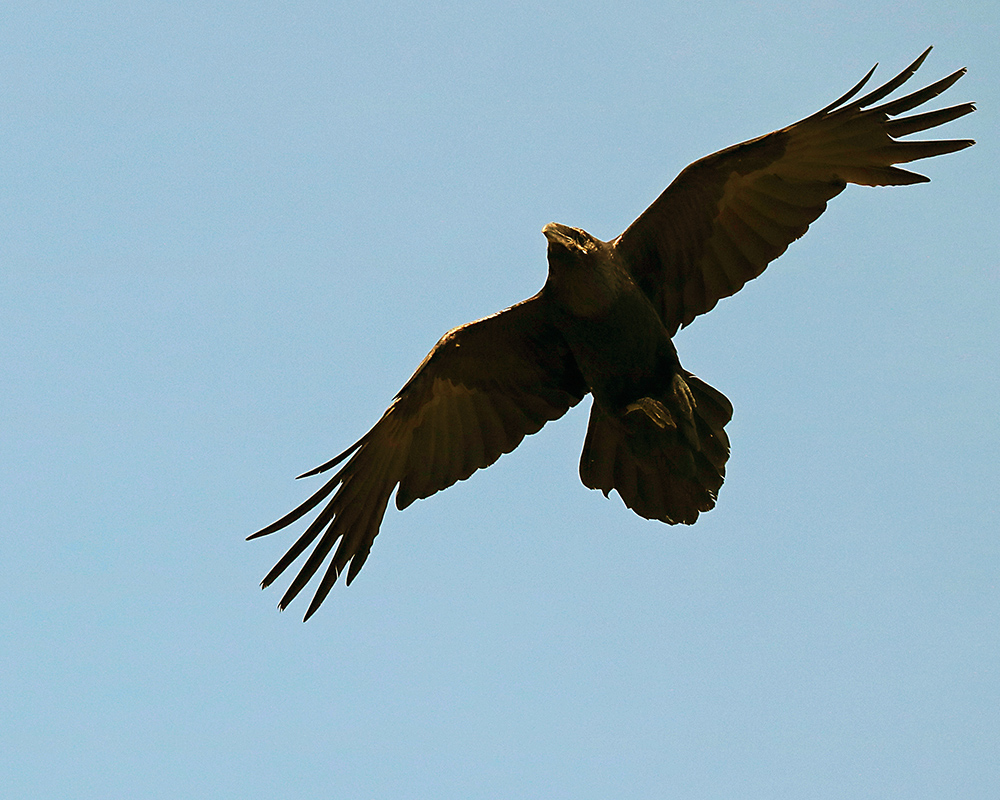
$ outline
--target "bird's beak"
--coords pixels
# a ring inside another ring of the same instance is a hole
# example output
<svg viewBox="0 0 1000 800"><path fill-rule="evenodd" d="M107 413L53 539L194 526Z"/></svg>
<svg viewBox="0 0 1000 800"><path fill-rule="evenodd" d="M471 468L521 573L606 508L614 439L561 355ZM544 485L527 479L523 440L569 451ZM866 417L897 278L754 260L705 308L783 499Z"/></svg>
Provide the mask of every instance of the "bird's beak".
<svg viewBox="0 0 1000 800"><path fill-rule="evenodd" d="M571 242L562 229L564 227L557 223L551 222L543 227L542 232L550 244L558 244L565 247Z"/></svg>

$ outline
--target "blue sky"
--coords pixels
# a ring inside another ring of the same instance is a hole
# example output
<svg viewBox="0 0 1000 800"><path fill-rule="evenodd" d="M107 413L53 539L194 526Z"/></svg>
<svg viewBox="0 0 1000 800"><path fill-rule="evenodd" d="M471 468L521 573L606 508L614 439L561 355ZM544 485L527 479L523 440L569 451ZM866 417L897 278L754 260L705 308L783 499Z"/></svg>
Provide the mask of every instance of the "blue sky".
<svg viewBox="0 0 1000 800"><path fill-rule="evenodd" d="M880 3L213 3L9 3L0 17L0 511L4 614L0 618L0 776L7 797L709 798L986 797L1000 793L1000 512L998 189L996 3ZM444 331L534 294L546 277L544 223L558 221L613 238L693 159L805 117L836 98L879 60L878 79L890 77L933 43L917 83L970 68L938 106L974 100L980 111L947 126L943 136L978 139L977 147L921 164L931 184L879 190L851 187L766 274L677 336L682 362L733 400L732 455L718 507L690 528L647 522L578 482L587 402L472 479L387 518L364 571L303 626L304 601L276 613L282 585L262 593L256 585L293 538L290 532L247 544L243 538L300 502L318 483L291 480L358 439Z"/></svg>

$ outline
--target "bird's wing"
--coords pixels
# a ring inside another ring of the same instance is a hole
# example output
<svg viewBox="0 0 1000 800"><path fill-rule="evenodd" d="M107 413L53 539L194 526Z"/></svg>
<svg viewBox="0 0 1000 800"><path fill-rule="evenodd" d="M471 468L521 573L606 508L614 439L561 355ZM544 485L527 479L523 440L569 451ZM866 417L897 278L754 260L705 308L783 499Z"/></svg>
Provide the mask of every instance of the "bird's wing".
<svg viewBox="0 0 1000 800"><path fill-rule="evenodd" d="M354 578L368 556L391 494L398 484L396 504L400 509L462 480L514 449L526 435L537 432L546 422L558 418L582 399L587 390L578 368L561 336L545 319L545 301L540 294L499 313L445 333L373 428L348 450L304 475L321 473L347 460L326 484L295 510L248 538L260 537L288 526L332 496L320 513L261 583L266 588L316 540L320 539L279 603L283 610L319 569L339 539L339 545L306 614L306 620L318 608L349 561L348 584Z"/></svg>
<svg viewBox="0 0 1000 800"><path fill-rule="evenodd" d="M784 129L715 153L688 166L647 210L615 241L616 248L644 292L653 300L670 335L757 276L826 209L826 203L851 183L871 186L922 183L929 178L892 165L952 152L972 145L972 140L898 141L898 137L930 129L976 110L971 103L891 120L944 92L966 72L964 68L910 95L872 107L912 77L931 48L891 81L857 100L851 101L872 75L874 68L849 92L819 112Z"/></svg>

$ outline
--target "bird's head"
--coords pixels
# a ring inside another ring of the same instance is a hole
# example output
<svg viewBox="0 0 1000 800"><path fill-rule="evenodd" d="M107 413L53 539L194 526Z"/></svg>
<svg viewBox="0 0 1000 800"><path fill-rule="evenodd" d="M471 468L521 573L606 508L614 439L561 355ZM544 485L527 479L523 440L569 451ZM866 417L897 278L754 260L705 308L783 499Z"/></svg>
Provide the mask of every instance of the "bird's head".
<svg viewBox="0 0 1000 800"><path fill-rule="evenodd" d="M548 241L547 254L549 269L546 285L555 299L574 313L581 316L591 316L602 312L618 295L622 288L622 276L616 267L613 251L608 244L597 239L584 230L550 222L541 230Z"/></svg>
<svg viewBox="0 0 1000 800"><path fill-rule="evenodd" d="M555 222L545 225L542 231L548 241L548 254L551 260L553 256L560 257L580 258L596 252L600 249L600 242L584 230L567 226Z"/></svg>

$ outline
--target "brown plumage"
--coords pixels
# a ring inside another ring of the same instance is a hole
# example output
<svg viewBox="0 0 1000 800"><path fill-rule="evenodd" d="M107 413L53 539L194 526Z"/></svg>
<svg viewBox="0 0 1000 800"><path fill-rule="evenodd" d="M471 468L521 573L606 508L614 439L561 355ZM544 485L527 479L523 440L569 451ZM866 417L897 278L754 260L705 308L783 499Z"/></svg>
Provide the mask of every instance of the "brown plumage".
<svg viewBox="0 0 1000 800"><path fill-rule="evenodd" d="M485 468L591 393L595 397L580 466L582 483L608 494L613 488L638 515L672 524L692 522L713 507L724 477L730 446L724 428L733 413L727 398L681 367L671 336L758 275L804 232L848 182L870 186L910 184L929 180L895 165L970 147L972 140L898 141L898 137L930 129L974 111L970 103L893 120L945 91L965 73L964 69L897 100L874 106L909 79L927 56L929 49L889 83L852 102L875 68L849 92L816 114L785 128L703 158L684 169L656 201L617 238L606 243L581 230L551 223L542 230L548 241L549 276L538 294L501 312L445 333L372 429L344 453L305 474L314 475L343 464L321 489L289 514L249 537L256 538L282 529L327 501L313 522L262 581L266 588L316 541L316 545L278 604L283 610L337 547L304 618L313 615L345 567L349 584L365 562L394 489L399 510Z"/></svg>

